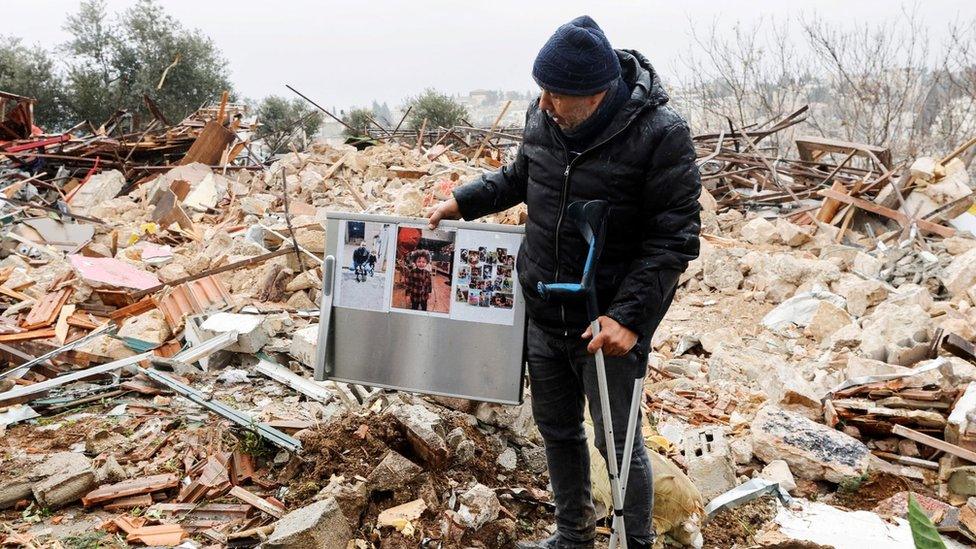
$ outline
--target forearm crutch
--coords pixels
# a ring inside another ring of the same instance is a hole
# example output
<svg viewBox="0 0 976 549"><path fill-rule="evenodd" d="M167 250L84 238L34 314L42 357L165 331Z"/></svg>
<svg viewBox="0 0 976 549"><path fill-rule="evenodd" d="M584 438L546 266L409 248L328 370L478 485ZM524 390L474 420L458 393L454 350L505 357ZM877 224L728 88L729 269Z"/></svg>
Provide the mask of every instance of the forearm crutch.
<svg viewBox="0 0 976 549"><path fill-rule="evenodd" d="M643 375L635 380L625 439L623 461L618 467L603 352L601 347L595 354L598 389L603 420L603 428L607 451L607 461L613 506L609 549L627 548L623 511L626 488L634 442L634 435L643 387ZM558 298L585 298L590 327L594 339L600 333L599 312L596 290L593 281L597 264L602 251L606 218L609 204L602 200L585 201L571 203L566 214L575 222L586 240L589 248L580 283L538 283L538 290L543 299ZM622 468L622 474L617 473Z"/></svg>

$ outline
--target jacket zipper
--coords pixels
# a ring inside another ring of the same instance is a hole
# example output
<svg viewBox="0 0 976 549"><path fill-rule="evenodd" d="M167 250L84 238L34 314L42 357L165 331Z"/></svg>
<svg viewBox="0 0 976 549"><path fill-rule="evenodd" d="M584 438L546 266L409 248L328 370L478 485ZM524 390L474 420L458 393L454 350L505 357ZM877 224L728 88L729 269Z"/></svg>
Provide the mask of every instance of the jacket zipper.
<svg viewBox="0 0 976 549"><path fill-rule="evenodd" d="M578 154L574 159L569 159L569 150L557 132L556 136L564 150L564 156L567 163L563 174L564 179L560 201L559 213L556 226L554 238L554 258L555 262L554 281L559 282L560 265L559 262L559 235L566 207L565 203L568 197L569 183L570 173L575 162L586 154L604 145L628 128L633 121L640 113L644 109L639 109L621 128L602 141ZM564 304L560 304L561 319L563 323L564 331L564 337L568 337L568 327L566 320L565 308Z"/></svg>

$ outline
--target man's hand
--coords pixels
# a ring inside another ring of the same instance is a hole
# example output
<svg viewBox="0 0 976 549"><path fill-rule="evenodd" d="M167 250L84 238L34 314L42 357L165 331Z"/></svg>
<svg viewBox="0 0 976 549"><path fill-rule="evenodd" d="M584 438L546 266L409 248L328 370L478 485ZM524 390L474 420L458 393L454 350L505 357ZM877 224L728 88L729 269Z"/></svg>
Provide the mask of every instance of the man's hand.
<svg viewBox="0 0 976 549"><path fill-rule="evenodd" d="M599 316L598 320L600 325L600 333L587 345L587 351L594 355L597 350L602 348L605 355L610 356L623 356L633 348L637 341L638 337L636 333L630 330L608 316ZM588 327L581 337L585 339L592 339L592 330Z"/></svg>
<svg viewBox="0 0 976 549"><path fill-rule="evenodd" d="M457 201L453 198L449 199L449 200L442 202L433 209L429 214L429 228L432 230L437 228L441 220L446 219L458 219L462 216Z"/></svg>

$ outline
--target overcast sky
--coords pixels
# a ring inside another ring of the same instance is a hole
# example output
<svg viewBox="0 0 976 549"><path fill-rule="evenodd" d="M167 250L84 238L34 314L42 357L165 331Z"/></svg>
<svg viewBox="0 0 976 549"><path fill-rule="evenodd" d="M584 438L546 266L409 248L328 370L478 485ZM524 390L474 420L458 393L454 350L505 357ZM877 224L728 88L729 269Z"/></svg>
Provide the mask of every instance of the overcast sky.
<svg viewBox="0 0 976 549"><path fill-rule="evenodd" d="M474 89L535 90L529 71L535 54L556 27L578 15L587 13L598 21L615 47L640 49L665 76L684 69L678 60L691 47L688 35L691 21L706 27L713 23L727 29L737 20L749 25L762 17L783 17L815 14L837 24L869 21L898 14L898 4L889 0L760 0L719 2L710 0L627 1L523 0L456 1L440 0L339 1L307 0L163 0L162 5L186 27L199 29L210 36L228 59L232 82L245 97L259 98L269 94L291 95L284 86L287 82L326 106L363 105L373 98L393 104L430 86L453 94ZM32 0L3 3L4 33L15 33L29 43L56 44L66 39L61 27L67 14L78 9L76 0ZM944 38L944 22L976 17L976 3L972 0L925 0L919 9L937 46ZM109 10L123 10L135 0L108 0Z"/></svg>

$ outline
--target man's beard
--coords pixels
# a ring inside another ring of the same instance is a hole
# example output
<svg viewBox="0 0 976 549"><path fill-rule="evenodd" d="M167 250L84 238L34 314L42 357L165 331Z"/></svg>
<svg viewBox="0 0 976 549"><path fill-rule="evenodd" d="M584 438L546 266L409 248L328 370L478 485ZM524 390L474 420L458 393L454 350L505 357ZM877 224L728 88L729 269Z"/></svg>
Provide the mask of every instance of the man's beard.
<svg viewBox="0 0 976 549"><path fill-rule="evenodd" d="M547 111L547 113L560 128L565 132L571 132L578 127L590 117L593 113L592 111L588 111L585 106L580 106L566 114L566 116L556 118L552 113Z"/></svg>

